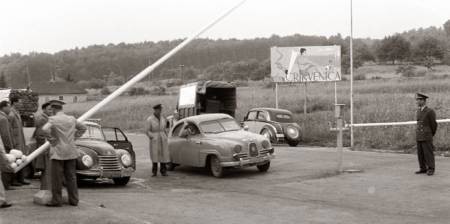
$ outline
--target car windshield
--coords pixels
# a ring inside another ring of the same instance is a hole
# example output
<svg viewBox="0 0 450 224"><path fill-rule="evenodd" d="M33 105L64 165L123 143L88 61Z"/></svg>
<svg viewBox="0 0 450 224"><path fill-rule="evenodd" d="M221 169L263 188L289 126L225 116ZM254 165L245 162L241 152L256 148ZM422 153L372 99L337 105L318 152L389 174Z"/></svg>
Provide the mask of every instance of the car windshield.
<svg viewBox="0 0 450 224"><path fill-rule="evenodd" d="M286 123L289 122L293 122L293 119L291 114L285 113L274 113L276 114L272 117L274 117L274 121Z"/></svg>
<svg viewBox="0 0 450 224"><path fill-rule="evenodd" d="M83 138L96 139L104 140L104 136L100 127L96 126L88 125L86 125L87 129L85 133L79 138Z"/></svg>
<svg viewBox="0 0 450 224"><path fill-rule="evenodd" d="M222 119L216 120L202 122L200 125L201 130L205 133L219 133L229 131L234 131L242 129L240 127L234 119L226 118Z"/></svg>

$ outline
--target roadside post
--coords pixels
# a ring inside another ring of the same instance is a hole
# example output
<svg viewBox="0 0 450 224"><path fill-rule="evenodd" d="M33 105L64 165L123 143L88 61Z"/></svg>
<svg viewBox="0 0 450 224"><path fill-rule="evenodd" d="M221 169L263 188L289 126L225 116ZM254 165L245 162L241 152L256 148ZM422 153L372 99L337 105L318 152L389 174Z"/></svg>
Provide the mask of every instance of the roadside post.
<svg viewBox="0 0 450 224"><path fill-rule="evenodd" d="M338 162L338 171L340 174L343 170L343 133L344 129L343 110L345 104L335 104L335 113L337 133L337 142Z"/></svg>

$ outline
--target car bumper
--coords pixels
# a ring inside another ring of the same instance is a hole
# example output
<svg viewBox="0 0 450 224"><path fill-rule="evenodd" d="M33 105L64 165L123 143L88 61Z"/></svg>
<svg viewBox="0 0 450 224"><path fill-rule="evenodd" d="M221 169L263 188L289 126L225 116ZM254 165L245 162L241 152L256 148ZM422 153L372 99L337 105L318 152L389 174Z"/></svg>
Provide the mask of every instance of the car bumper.
<svg viewBox="0 0 450 224"><path fill-rule="evenodd" d="M127 167L129 168L124 168L119 171L109 171L98 169L81 170L77 170L76 174L89 177L106 178L113 178L130 177L135 170L131 167Z"/></svg>
<svg viewBox="0 0 450 224"><path fill-rule="evenodd" d="M252 166L266 163L275 158L275 155L273 154L267 154L267 155L255 157L245 158L241 158L237 161L223 162L221 162L221 166L224 167L241 167Z"/></svg>

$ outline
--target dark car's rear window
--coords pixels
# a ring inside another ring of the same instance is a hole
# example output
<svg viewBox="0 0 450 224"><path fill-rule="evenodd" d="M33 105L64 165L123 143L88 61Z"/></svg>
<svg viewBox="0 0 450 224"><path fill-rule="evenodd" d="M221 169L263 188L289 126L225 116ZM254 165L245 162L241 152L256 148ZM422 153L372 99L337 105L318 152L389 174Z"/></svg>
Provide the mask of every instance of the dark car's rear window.
<svg viewBox="0 0 450 224"><path fill-rule="evenodd" d="M273 120L279 122L285 123L289 122L293 122L293 118L291 114L283 113L274 113L273 116Z"/></svg>

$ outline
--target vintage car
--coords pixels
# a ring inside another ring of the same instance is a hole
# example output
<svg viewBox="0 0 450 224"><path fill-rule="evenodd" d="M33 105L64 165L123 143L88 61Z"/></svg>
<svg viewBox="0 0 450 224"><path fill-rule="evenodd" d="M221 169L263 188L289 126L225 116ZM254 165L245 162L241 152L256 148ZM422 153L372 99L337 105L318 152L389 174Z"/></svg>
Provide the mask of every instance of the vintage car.
<svg viewBox="0 0 450 224"><path fill-rule="evenodd" d="M136 168L135 155L132 144L128 140L127 136L118 128L109 128L101 127L98 123L90 121L86 121L87 131L79 138L75 141L77 148L81 151L81 155L77 160L77 177L79 180L86 179L109 178L113 180L116 185L126 185L129 181L132 174Z"/></svg>
<svg viewBox="0 0 450 224"><path fill-rule="evenodd" d="M171 130L169 134L169 149L172 163L170 168L180 165L185 165L195 167L204 167L208 168L213 176L222 178L225 168L239 168L252 166L256 166L260 172L266 172L270 166L270 162L274 157L274 149L269 141L263 136L243 130L232 116L225 114L205 114L201 115L193 116L178 121Z"/></svg>
<svg viewBox="0 0 450 224"><path fill-rule="evenodd" d="M250 110L244 118L243 125L251 132L263 135L273 143L286 143L292 146L296 146L300 143L301 139L301 130L299 125L294 122L292 114L290 111L282 109L268 108L255 108Z"/></svg>

